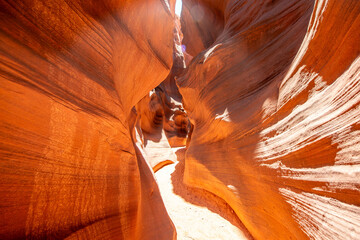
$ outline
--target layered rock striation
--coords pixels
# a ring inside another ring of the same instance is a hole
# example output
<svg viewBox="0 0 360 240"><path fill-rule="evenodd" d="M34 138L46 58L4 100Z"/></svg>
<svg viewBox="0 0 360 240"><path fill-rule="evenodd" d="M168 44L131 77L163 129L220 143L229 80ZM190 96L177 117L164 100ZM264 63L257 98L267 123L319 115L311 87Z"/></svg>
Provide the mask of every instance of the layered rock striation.
<svg viewBox="0 0 360 240"><path fill-rule="evenodd" d="M174 15L174 0L113 1L45 0L23 1L0 0L0 239L176 239L176 231L163 204L153 172L168 163L176 161L173 149L187 144L184 173L184 184L206 190L225 200L255 239L360 239L360 44L360 5L358 1L344 0L278 0L246 1L184 0L181 20Z"/></svg>
<svg viewBox="0 0 360 240"><path fill-rule="evenodd" d="M144 161L132 137L132 126L131 109L151 90L164 80L172 67L174 16L174 1L149 0L145 1L68 1L64 0L4 1L0 2L0 53L1 58L0 65L0 151L0 239L175 239L175 230L162 202L152 171Z"/></svg>
<svg viewBox="0 0 360 240"><path fill-rule="evenodd" d="M193 20L194 28L184 28L184 42L188 42L187 50L191 49L195 56L186 73L178 82L185 108L194 127L186 157L184 180L187 184L213 192L228 202L255 239L358 239L360 235L360 164L359 112L360 97L360 4L356 1L280 1L229 1L219 2L184 0L184 4L191 9L203 7L203 11L222 12L223 18L217 26L225 26L209 46L190 41L193 34L201 39L208 39L215 27L205 34L201 30L207 27L200 21ZM191 10L183 14L184 18Z"/></svg>

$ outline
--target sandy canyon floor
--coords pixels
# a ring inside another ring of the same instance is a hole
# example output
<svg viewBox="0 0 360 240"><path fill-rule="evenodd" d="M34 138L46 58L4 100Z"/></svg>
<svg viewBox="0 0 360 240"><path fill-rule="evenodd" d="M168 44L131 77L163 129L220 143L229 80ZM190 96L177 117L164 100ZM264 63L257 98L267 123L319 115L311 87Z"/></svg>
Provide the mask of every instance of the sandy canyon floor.
<svg viewBox="0 0 360 240"><path fill-rule="evenodd" d="M157 171L155 175L163 199L167 210L176 228L177 234L177 239L182 240L203 240L252 239L251 237L231 208L220 198L206 191L200 189L190 188L183 184L182 180L184 169L184 157L185 149L179 149L176 153L178 158L178 162L166 166Z"/></svg>

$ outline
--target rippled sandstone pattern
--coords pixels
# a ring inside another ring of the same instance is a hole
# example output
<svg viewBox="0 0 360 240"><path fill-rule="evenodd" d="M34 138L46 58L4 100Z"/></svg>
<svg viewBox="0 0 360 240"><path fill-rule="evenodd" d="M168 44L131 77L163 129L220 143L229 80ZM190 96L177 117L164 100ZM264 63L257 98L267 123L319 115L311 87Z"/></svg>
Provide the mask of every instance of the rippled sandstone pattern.
<svg viewBox="0 0 360 240"><path fill-rule="evenodd" d="M174 15L174 1L151 0L141 1L110 1L54 0L2 1L0 3L0 57L0 151L0 239L172 239L175 235L175 229L165 209L151 170L134 146L131 134L131 108L144 96L166 78L172 66Z"/></svg>
<svg viewBox="0 0 360 240"><path fill-rule="evenodd" d="M193 35L204 40L211 34L202 32L203 22L193 20L192 28L183 27L184 41L188 43L187 50L195 56L186 73L178 82L185 106L194 127L186 157L184 182L190 185L205 189L223 198L231 206L255 239L360 239L360 69L360 1L333 0L301 1L278 0L274 1L204 1L184 0L184 6L191 10L184 12L183 16L199 8L210 9L214 12L221 11L224 17L224 28L209 46L190 41Z"/></svg>
<svg viewBox="0 0 360 240"><path fill-rule="evenodd" d="M356 0L264 0L260 1L232 0L184 0L181 22L184 37L186 70L176 68L180 55L174 16L174 1L158 0L127 1L39 0L12 1L0 0L0 239L175 239L176 232L163 204L151 167L156 169L172 156L148 154L162 142L167 150L184 144L184 137L189 129L186 115L182 112L181 99L193 126L185 160L184 183L209 191L227 201L254 239L360 239L360 30L360 3ZM174 83L176 78L182 96L178 95ZM144 143L150 139L155 141L147 149Z"/></svg>

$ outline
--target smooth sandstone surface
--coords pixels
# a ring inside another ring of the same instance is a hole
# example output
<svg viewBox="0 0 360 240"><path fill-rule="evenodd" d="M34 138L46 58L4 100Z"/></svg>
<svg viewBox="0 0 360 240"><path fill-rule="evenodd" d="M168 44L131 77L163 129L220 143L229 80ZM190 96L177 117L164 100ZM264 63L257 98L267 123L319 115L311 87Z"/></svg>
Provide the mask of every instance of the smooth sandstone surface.
<svg viewBox="0 0 360 240"><path fill-rule="evenodd" d="M190 49L198 49L186 73L178 81L185 108L194 128L186 155L184 181L188 185L208 190L224 199L233 209L255 239L360 239L360 134L359 130L360 116L360 1L339 1L335 0L299 1L273 1L227 1L225 8L216 5L213 9L223 9L224 27L211 46L201 49L201 44L194 43ZM205 38L205 34L184 28L184 41L190 39L192 34ZM186 7L194 0L184 1ZM203 27L199 21L193 24L199 25L198 30ZM210 4L215 1L204 1Z"/></svg>
<svg viewBox="0 0 360 240"><path fill-rule="evenodd" d="M175 238L176 234L162 201L152 172L134 143L132 136L131 110L136 103L166 78L172 66L174 18L174 1L149 0L145 1L69 1L63 0L7 1L1 0L0 5L0 70L0 175L0 239L170 239Z"/></svg>
<svg viewBox="0 0 360 240"><path fill-rule="evenodd" d="M264 0L260 1L232 0L184 0L181 20L174 15L175 0L111 0L107 1L29 0L20 1L0 0L0 239L176 239L176 227L179 233L177 238L222 239L360 239L360 2L356 0ZM203 230L204 216L227 227L223 232L217 224ZM187 144L185 159L179 159L175 150ZM163 191L164 205L157 183ZM161 169L165 164L178 163ZM178 212L185 212L187 219Z"/></svg>

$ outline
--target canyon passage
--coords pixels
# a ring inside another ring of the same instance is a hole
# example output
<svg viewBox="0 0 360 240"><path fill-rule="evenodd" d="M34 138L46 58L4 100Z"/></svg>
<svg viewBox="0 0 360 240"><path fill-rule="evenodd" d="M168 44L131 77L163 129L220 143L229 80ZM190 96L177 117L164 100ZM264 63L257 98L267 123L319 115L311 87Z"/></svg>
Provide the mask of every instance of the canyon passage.
<svg viewBox="0 0 360 240"><path fill-rule="evenodd" d="M109 0L103 1L87 0L0 0L0 239L123 239L127 240L210 239L360 239L360 2L356 0L178 0Z"/></svg>

